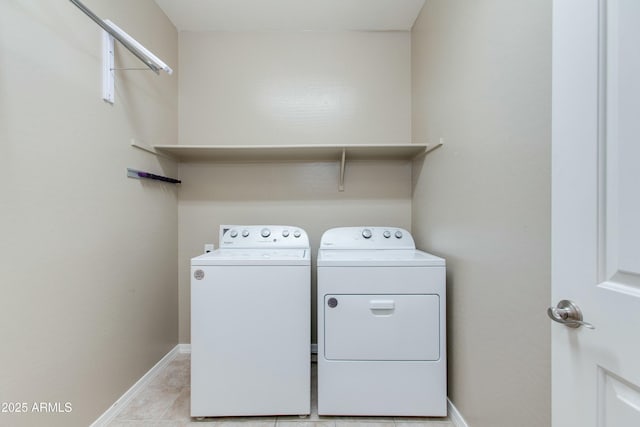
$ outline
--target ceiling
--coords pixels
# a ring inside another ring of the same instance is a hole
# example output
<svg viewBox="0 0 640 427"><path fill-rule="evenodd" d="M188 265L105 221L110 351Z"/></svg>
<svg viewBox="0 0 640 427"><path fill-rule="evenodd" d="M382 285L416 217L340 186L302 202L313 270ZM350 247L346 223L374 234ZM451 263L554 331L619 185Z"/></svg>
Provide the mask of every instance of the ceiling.
<svg viewBox="0 0 640 427"><path fill-rule="evenodd" d="M425 1L426 0L155 0L179 31L337 31L346 30L377 31L410 30Z"/></svg>

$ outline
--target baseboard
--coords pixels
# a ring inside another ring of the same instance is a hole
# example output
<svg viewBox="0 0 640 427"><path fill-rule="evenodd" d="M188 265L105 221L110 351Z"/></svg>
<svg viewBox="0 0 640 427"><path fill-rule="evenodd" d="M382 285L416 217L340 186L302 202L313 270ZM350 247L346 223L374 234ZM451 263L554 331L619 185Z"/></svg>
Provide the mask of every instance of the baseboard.
<svg viewBox="0 0 640 427"><path fill-rule="evenodd" d="M449 417L451 421L455 427L469 427L459 411L453 404L450 399L447 399L448 413Z"/></svg>
<svg viewBox="0 0 640 427"><path fill-rule="evenodd" d="M101 427L106 425L114 419L120 412L135 396L138 392L158 374L160 370L170 363L178 354L188 352L182 350L183 344L178 344L159 361L129 389L106 411L95 421L91 425L90 427ZM190 350L190 346L189 344L188 353Z"/></svg>

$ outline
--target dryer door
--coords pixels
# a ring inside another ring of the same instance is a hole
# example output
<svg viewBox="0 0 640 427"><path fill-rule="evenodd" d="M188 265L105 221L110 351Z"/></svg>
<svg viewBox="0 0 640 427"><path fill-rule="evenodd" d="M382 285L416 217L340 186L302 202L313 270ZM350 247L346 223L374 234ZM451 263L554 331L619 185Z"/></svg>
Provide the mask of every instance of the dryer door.
<svg viewBox="0 0 640 427"><path fill-rule="evenodd" d="M325 349L325 358L331 360L376 360L399 361L429 361L438 360L440 356L439 341L439 296L430 294L406 294L400 295L378 294L356 295L335 294L325 296L324 307Z"/></svg>

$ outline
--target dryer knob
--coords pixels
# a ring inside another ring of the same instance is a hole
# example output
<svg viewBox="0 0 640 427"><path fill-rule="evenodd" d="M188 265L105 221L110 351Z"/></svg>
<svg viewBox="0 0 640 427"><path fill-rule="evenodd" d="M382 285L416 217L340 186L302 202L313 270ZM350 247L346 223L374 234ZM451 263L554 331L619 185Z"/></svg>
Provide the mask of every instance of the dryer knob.
<svg viewBox="0 0 640 427"><path fill-rule="evenodd" d="M265 238L269 237L271 233L269 229L267 228L263 228L261 231L261 236Z"/></svg>
<svg viewBox="0 0 640 427"><path fill-rule="evenodd" d="M242 236L246 238L247 237L249 236L249 231L247 230L243 230L242 232Z"/></svg>
<svg viewBox="0 0 640 427"><path fill-rule="evenodd" d="M282 232L282 236L286 238L286 236L287 238L290 234L289 230L283 230Z"/></svg>
<svg viewBox="0 0 640 427"><path fill-rule="evenodd" d="M362 236L366 239L368 239L372 237L372 233L370 229L364 229L362 232Z"/></svg>
<svg viewBox="0 0 640 427"><path fill-rule="evenodd" d="M386 238L390 238L391 236L391 232L387 230L385 232L384 230L383 236Z"/></svg>
<svg viewBox="0 0 640 427"><path fill-rule="evenodd" d="M401 239L403 237L403 233L400 231L396 231L395 233L395 237L399 239Z"/></svg>
<svg viewBox="0 0 640 427"><path fill-rule="evenodd" d="M237 237L238 233L237 230L231 230L230 233L230 237L234 238Z"/></svg>
<svg viewBox="0 0 640 427"><path fill-rule="evenodd" d="M301 237L301 232L299 230L295 230L297 231L294 231L294 237L297 238Z"/></svg>

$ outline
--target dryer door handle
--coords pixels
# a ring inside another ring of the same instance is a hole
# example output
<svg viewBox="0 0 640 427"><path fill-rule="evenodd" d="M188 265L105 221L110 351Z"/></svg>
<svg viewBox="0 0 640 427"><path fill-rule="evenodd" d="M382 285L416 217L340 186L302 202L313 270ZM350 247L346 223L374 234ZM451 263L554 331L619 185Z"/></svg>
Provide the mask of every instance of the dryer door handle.
<svg viewBox="0 0 640 427"><path fill-rule="evenodd" d="M393 300L370 300L370 309L373 310L394 310L395 308L395 301Z"/></svg>

